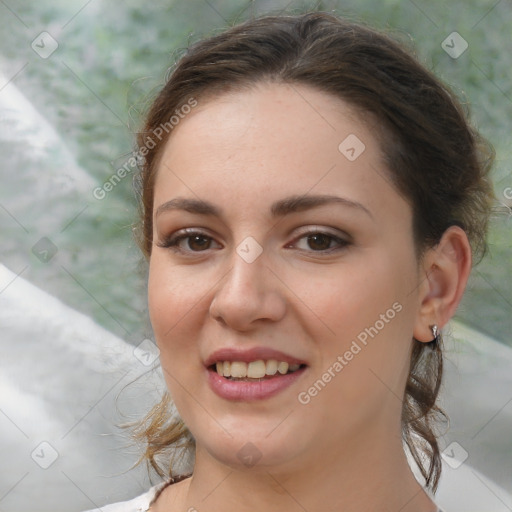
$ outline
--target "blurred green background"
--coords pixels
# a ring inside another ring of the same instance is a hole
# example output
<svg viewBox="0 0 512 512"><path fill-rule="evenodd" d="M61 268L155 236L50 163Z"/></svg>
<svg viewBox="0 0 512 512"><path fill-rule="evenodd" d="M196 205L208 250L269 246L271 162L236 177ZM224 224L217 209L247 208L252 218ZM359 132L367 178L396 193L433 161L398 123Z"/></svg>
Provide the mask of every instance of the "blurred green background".
<svg viewBox="0 0 512 512"><path fill-rule="evenodd" d="M234 23L265 12L332 11L389 31L414 45L421 60L456 91L471 108L473 122L495 146L497 157L494 172L495 191L503 213L492 220L488 255L475 269L457 318L512 347L511 225L510 216L512 177L511 171L512 67L512 5L510 1L482 0L430 1L365 0L321 2L214 0L161 1L46 1L1 1L0 6L0 31L3 43L0 53L0 100L13 101L7 94L13 84L57 132L60 142L38 157L30 147L46 129L36 119L29 129L18 122L4 123L0 144L3 162L0 189L1 262L134 345L152 335L146 314L145 265L133 240L131 228L136 219L136 205L132 189L132 173L101 200L94 198L92 189L103 184L132 154L135 131L147 102L165 81L166 71L190 42ZM457 60L448 55L440 44L455 30L468 42L468 48ZM51 55L43 59L32 47L46 30L59 45ZM43 238L49 238L58 252L46 262L34 256L34 247ZM58 176L69 171L76 176L76 188L57 190ZM71 171L69 161L60 156L66 147L80 172ZM42 199L36 192L38 185L52 185ZM24 130L25 138L15 136Z"/></svg>

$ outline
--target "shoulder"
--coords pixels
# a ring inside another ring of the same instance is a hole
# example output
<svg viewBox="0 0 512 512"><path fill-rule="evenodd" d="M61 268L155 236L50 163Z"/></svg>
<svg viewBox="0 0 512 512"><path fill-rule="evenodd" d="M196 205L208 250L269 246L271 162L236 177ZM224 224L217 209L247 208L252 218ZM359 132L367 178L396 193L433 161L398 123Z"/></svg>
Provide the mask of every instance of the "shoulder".
<svg viewBox="0 0 512 512"><path fill-rule="evenodd" d="M103 506L100 508L92 509L85 512L147 512L152 502L155 498L171 481L170 478L150 488L147 492L128 501L115 503Z"/></svg>

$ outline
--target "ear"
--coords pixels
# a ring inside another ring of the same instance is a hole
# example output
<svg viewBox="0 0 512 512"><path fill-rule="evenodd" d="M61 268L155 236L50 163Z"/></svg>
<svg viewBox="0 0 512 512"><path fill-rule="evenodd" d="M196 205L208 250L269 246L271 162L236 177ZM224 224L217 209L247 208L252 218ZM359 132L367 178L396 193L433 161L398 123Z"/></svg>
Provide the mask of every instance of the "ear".
<svg viewBox="0 0 512 512"><path fill-rule="evenodd" d="M424 254L420 267L419 308L414 327L414 338L419 341L428 342L434 340L430 326L435 325L440 329L447 324L454 314L464 292L471 269L472 264L471 249L466 233L459 226L451 226L444 233L438 245L430 249Z"/></svg>

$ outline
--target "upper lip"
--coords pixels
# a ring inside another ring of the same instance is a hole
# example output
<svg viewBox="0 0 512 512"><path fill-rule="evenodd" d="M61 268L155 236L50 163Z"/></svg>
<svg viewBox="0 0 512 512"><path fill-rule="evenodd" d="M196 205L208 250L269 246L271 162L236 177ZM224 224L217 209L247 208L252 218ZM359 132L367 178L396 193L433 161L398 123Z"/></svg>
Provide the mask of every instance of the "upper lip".
<svg viewBox="0 0 512 512"><path fill-rule="evenodd" d="M277 350L266 347L255 347L248 349L229 347L216 350L205 359L205 366L208 367L218 362L229 361L251 362L258 360L267 360L274 359L274 360L287 362L290 364L308 364L304 360Z"/></svg>

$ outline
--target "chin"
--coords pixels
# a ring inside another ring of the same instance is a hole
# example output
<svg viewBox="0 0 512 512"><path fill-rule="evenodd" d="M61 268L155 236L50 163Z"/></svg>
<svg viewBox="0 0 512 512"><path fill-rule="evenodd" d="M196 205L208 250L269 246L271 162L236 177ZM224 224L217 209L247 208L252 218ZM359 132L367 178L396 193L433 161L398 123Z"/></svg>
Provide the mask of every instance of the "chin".
<svg viewBox="0 0 512 512"><path fill-rule="evenodd" d="M212 437L212 430L201 433L195 437L197 444L202 446L211 456L223 464L237 471L244 470L256 471L260 468L268 470L272 468L283 467L291 463L304 451L306 443L300 437L298 432L292 432L279 427L275 428L278 423L274 423L271 428L262 428L258 429L249 427L245 424L234 431L232 438L223 430L221 435Z"/></svg>

